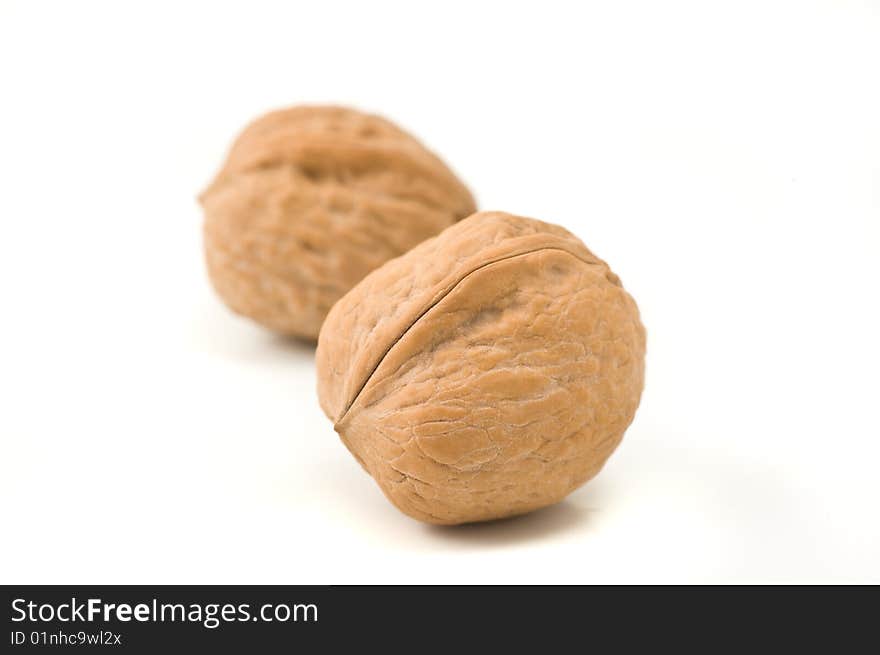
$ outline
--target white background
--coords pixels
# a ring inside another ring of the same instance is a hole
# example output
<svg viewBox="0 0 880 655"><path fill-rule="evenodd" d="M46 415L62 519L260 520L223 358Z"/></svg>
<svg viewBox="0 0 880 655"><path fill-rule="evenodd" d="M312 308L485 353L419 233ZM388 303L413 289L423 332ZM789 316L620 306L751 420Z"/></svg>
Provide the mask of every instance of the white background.
<svg viewBox="0 0 880 655"><path fill-rule="evenodd" d="M879 265L880 232L880 6L874 2L828 2L642 3L375 3L184 3L0 2L0 510L0 580L5 583L778 582L880 582ZM245 123L268 109L301 102L336 102L382 113L414 132L447 160L475 191L481 208L501 209L563 224L612 265L640 305L649 336L647 387L636 420L602 474L559 506L516 520L456 528L424 526L396 512L343 447L316 403L312 349L274 337L228 312L211 292L203 267L197 194L214 174L232 138Z"/></svg>

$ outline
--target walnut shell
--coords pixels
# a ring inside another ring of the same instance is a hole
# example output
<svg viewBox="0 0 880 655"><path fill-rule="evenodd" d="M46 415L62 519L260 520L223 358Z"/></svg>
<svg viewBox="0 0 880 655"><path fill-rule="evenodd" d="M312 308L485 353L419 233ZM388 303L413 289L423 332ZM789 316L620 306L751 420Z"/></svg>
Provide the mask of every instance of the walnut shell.
<svg viewBox="0 0 880 655"><path fill-rule="evenodd" d="M249 125L236 140L220 173L200 198L205 213L204 238L208 273L216 290L230 308L279 333L314 339L331 305L372 270L476 210L471 193L439 159L408 134L384 119L345 108L302 106L270 113Z"/></svg>
<svg viewBox="0 0 880 655"><path fill-rule="evenodd" d="M424 522L447 524L489 520L528 512L557 502L598 473L631 422L640 400L644 377L645 334L636 305L609 268L570 233L555 225L498 212L481 212L467 218L368 275L333 307L320 333L316 355L319 402L345 444L399 510Z"/></svg>

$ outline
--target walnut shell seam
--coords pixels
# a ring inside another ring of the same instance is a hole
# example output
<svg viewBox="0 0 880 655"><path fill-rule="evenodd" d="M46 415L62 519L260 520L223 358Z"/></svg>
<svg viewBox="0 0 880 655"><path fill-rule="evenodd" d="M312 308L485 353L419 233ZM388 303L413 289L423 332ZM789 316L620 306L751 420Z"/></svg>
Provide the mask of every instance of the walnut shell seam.
<svg viewBox="0 0 880 655"><path fill-rule="evenodd" d="M520 248L506 254L497 256L459 275L441 289L418 311L413 318L379 355L334 423L334 429L338 430L357 400L387 356L396 345L401 342L417 323L427 314L440 303L457 287L468 278L495 264L541 252L556 251L568 254L589 266L608 267L605 263L595 256L590 259L585 258L582 253L577 253L574 248L570 248L559 246L541 246L529 248ZM623 287L618 278L606 270L606 279L615 286Z"/></svg>

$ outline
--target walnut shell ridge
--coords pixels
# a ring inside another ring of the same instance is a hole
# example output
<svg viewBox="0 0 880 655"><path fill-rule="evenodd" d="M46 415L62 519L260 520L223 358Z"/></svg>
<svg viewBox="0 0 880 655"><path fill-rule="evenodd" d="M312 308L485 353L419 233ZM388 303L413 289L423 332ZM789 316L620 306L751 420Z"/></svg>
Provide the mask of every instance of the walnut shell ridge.
<svg viewBox="0 0 880 655"><path fill-rule="evenodd" d="M410 516L429 523L450 524L489 520L525 513L557 502L597 474L619 443L637 410L644 382L645 334L636 304L607 265L562 227L500 212L480 212L460 222L369 274L332 308L321 331L316 356L319 401L341 439L394 505Z"/></svg>
<svg viewBox="0 0 880 655"><path fill-rule="evenodd" d="M282 334L315 339L330 307L369 272L476 210L472 195L443 162L410 135L383 118L344 108L300 106L270 113L250 124L235 141L219 174L199 198L204 210L204 244L208 273L215 290L232 310Z"/></svg>

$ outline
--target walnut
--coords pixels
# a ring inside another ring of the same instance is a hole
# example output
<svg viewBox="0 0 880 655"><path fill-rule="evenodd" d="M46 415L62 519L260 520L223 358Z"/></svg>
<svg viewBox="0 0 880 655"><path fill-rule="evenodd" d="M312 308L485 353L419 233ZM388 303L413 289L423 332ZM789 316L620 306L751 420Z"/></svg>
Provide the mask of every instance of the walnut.
<svg viewBox="0 0 880 655"><path fill-rule="evenodd" d="M330 307L369 272L476 210L470 192L441 161L414 138L384 119L345 108L302 106L270 113L249 125L236 140L220 173L200 198L205 213L204 236L207 266L214 288L230 308L279 333L315 339Z"/></svg>
<svg viewBox="0 0 880 655"><path fill-rule="evenodd" d="M557 502L597 474L622 437L639 404L644 378L645 334L635 303L609 268L568 231L551 224L498 212L481 212L467 218L368 275L333 307L320 333L316 355L319 402L347 447L400 511L425 522L447 524L488 520L525 513Z"/></svg>

